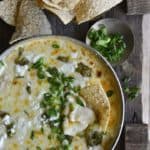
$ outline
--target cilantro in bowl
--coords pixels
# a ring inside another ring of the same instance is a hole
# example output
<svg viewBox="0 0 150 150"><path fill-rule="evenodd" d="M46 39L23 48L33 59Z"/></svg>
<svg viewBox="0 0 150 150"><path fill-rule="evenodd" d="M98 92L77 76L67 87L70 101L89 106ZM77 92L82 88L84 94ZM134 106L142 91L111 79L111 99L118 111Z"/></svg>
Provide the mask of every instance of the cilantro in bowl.
<svg viewBox="0 0 150 150"><path fill-rule="evenodd" d="M105 26L101 26L98 30L94 29L91 29L88 33L88 37L90 41L90 46L94 48L104 56L109 62L114 63L120 61L126 49L126 43L125 43L123 35L119 34L121 33L109 34L106 27Z"/></svg>

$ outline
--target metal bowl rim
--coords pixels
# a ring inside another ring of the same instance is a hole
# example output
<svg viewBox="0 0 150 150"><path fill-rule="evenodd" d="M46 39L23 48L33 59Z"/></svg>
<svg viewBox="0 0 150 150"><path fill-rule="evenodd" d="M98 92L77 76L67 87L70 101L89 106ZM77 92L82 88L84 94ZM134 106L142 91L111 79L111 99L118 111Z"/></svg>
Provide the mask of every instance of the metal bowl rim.
<svg viewBox="0 0 150 150"><path fill-rule="evenodd" d="M116 73L109 62L99 53L93 48L78 40L70 37L59 35L41 35L39 36L33 36L20 41L15 43L15 44L12 45L1 54L0 55L0 59L2 59L10 53L12 52L10 51L16 50L16 47L22 44L23 45L32 41L45 39L52 38L58 38L62 39L69 40L74 43L76 43L81 46L91 51L97 55L103 62L111 71L114 76L116 81L118 85L118 89L120 90L121 101L121 105L122 109L120 129L118 130L118 134L112 146L112 150L114 150L119 140L123 129L125 116L125 101L123 91L121 85L121 84L118 77Z"/></svg>

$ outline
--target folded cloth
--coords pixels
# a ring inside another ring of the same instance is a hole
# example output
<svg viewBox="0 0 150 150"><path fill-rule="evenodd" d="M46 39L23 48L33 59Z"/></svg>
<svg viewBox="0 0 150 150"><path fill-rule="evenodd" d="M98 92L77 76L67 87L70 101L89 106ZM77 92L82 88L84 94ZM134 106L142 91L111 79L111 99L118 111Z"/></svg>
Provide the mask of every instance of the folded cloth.
<svg viewBox="0 0 150 150"><path fill-rule="evenodd" d="M143 14L150 13L150 0L127 0L127 13L128 15Z"/></svg>

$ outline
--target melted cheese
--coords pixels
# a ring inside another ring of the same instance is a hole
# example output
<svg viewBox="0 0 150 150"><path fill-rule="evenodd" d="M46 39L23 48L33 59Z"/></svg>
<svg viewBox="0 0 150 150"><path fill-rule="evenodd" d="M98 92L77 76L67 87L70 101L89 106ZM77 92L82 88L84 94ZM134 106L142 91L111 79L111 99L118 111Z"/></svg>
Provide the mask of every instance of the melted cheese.
<svg viewBox="0 0 150 150"><path fill-rule="evenodd" d="M98 145L97 146L89 147L89 150L103 150L102 146Z"/></svg>
<svg viewBox="0 0 150 150"><path fill-rule="evenodd" d="M88 150L88 149L85 138L81 138L77 136L77 137L74 138L72 144L73 150Z"/></svg>
<svg viewBox="0 0 150 150"><path fill-rule="evenodd" d="M69 75L75 72L75 69L77 65L75 64L77 63L64 63L59 69L59 71L65 73L63 74Z"/></svg>
<svg viewBox="0 0 150 150"><path fill-rule="evenodd" d="M22 65L16 65L16 74L17 76L21 76L21 77L25 75L25 74L28 69L28 65L20 66Z"/></svg>
<svg viewBox="0 0 150 150"><path fill-rule="evenodd" d="M70 120L68 119L67 118L64 122L64 133L67 135L74 136L84 130L88 127L88 125L92 124L94 122L95 118L94 112L90 109L86 107L82 107L78 105L77 105L73 111L71 112L70 116Z"/></svg>

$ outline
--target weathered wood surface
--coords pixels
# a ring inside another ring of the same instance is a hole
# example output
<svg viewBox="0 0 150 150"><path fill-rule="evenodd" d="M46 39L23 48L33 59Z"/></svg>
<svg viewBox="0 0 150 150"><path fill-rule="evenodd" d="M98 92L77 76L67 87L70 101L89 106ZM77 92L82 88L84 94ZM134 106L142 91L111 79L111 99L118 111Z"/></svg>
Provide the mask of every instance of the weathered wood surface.
<svg viewBox="0 0 150 150"><path fill-rule="evenodd" d="M141 78L142 68L142 16L126 16L126 8L125 4L121 4L121 5L115 8L104 14L95 20L90 22L84 23L80 25L75 25L77 24L73 22L65 26L61 22L58 18L46 11L45 12L49 20L52 25L53 34L60 35L64 35L72 37L82 41L85 41L85 37L88 30L91 25L97 20L101 18L109 17L113 17L118 18L122 20L130 25L134 33L135 37L135 45L134 50L127 62L124 65L115 67L115 69L120 79L125 75L129 75L132 77L132 84L135 85L140 85L142 77ZM142 112L141 99L141 95L139 95L135 101L131 102L130 103L127 99L126 102L126 111L125 122L128 123L142 123ZM14 30L14 28L7 25L1 21L0 22L0 53L4 51L9 46L8 42ZM119 142L118 147L117 149L122 150L124 150L124 145L125 147L124 140L124 131ZM132 67L134 71L130 74L128 72L128 68ZM123 72L122 66L126 66L127 70L125 68Z"/></svg>
<svg viewBox="0 0 150 150"><path fill-rule="evenodd" d="M132 14L130 15L137 14L143 14L150 13L150 1L148 0L127 0L127 8L128 14Z"/></svg>
<svg viewBox="0 0 150 150"><path fill-rule="evenodd" d="M148 126L143 124L129 124L131 125L127 125L125 131L126 131L125 142L125 149L128 150L148 150Z"/></svg>

